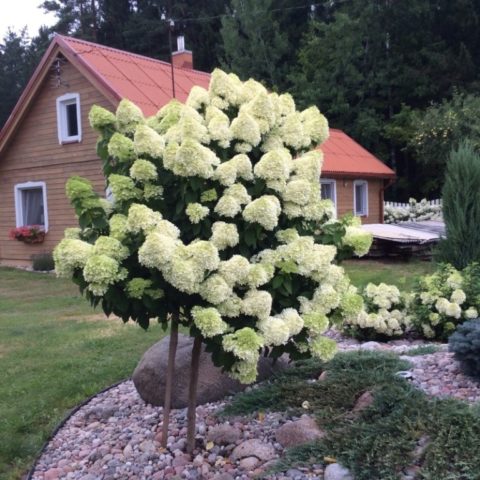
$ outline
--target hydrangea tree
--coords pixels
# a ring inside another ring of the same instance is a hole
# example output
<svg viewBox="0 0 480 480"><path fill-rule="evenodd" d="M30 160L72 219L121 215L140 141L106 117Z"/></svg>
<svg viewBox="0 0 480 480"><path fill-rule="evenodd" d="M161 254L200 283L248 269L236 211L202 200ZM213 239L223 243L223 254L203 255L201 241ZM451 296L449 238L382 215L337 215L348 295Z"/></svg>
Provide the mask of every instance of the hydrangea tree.
<svg viewBox="0 0 480 480"><path fill-rule="evenodd" d="M114 201L108 204L96 195L88 181L75 176L67 183L67 194L76 210L81 228L69 230L54 252L57 274L73 278L94 305L100 304L106 314L115 313L125 321L132 319L146 328L153 317L171 329L171 346L163 425L166 429L178 323L186 325L194 338L190 392L188 450L193 450L196 382L201 344L205 344L215 364L243 383L255 382L259 357L263 354L275 358L287 352L293 360L311 355L328 361L335 353L335 342L323 335L331 321L358 315L361 302L342 269L333 263L338 249L364 254L371 244L371 237L356 226L332 221L332 202L320 198L321 151L315 148L328 138L328 122L315 106L298 112L291 95L271 93L253 79L243 83L234 75L214 70L208 90L194 86L185 104L172 100L155 115L145 119L140 109L124 99L115 114L95 105L89 115L91 126L99 132L98 150Z"/></svg>

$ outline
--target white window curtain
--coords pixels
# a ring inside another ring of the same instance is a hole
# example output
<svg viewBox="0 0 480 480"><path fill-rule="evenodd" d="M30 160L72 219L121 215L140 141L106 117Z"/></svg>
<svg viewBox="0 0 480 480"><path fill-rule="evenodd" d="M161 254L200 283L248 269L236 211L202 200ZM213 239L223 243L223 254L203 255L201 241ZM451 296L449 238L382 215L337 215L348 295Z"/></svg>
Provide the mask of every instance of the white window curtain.
<svg viewBox="0 0 480 480"><path fill-rule="evenodd" d="M24 225L44 225L44 217L43 194L42 188L35 188L33 189L26 189L21 191L22 199L22 203L23 221Z"/></svg>

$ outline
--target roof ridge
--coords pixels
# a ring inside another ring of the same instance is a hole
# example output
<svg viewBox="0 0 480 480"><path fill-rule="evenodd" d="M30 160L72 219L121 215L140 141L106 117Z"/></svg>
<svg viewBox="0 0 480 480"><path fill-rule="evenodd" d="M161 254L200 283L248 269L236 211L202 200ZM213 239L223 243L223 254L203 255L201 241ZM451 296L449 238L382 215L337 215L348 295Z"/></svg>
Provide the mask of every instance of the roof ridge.
<svg viewBox="0 0 480 480"><path fill-rule="evenodd" d="M128 51L85 40L56 33L55 34L56 37L60 37L63 41L67 42L75 42L96 48L104 49L110 51L117 53L134 57L155 63L159 63L169 67L171 67L171 63L151 57ZM210 76L210 73L195 69L191 68L187 68L174 65L172 66L176 69L183 70L189 72L194 72L194 73L206 76Z"/></svg>

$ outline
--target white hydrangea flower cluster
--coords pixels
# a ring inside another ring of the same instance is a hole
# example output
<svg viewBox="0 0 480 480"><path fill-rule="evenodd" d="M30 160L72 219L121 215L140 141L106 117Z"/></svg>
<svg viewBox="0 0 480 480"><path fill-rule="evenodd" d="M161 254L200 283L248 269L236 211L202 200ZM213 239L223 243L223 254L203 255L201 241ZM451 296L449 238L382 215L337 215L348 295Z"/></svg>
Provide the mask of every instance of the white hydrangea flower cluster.
<svg viewBox="0 0 480 480"><path fill-rule="evenodd" d="M120 264L129 254L129 250L125 247L116 239L112 237L100 236L93 245L78 239L65 238L58 244L53 253L57 276L70 277L74 274L75 270L82 270L85 281L89 283L88 290L97 296L101 296L105 294L109 286L117 282L126 278L127 272Z"/></svg>
<svg viewBox="0 0 480 480"><path fill-rule="evenodd" d="M344 324L344 330L352 335L364 338L377 339L381 339L402 336L408 331L411 325L411 318L408 313L407 308L407 299L399 290L396 286L383 283L376 285L370 282L363 290L362 294L363 298L364 308L355 315L351 315L346 318Z"/></svg>
<svg viewBox="0 0 480 480"><path fill-rule="evenodd" d="M477 264L473 264L462 271L458 271L452 265L443 265L433 274L420 279L418 291L414 294L411 306L411 310L417 330L428 338L438 338L445 340L455 329L458 324L466 320L478 318L480 309L480 296L476 295L474 285L478 285L480 281L480 268Z"/></svg>
<svg viewBox="0 0 480 480"><path fill-rule="evenodd" d="M443 219L441 200L437 200L429 201L425 198L419 201L415 200L414 198L410 198L407 204L401 204L389 202L385 202L384 209L384 223L394 224L404 222L416 222L433 220L438 221L442 221Z"/></svg>
<svg viewBox="0 0 480 480"><path fill-rule="evenodd" d="M173 100L145 120L139 108L127 101L122 101L115 116L98 106L91 110L90 120L107 146L108 181L114 201L105 218L78 232L77 238L64 239L56 250L57 271L65 276L80 275L92 294L108 300L114 312L125 302L116 303L109 297L123 291L126 301L143 302L148 313L153 300L163 297L170 306L177 302L185 321L213 348L221 348L224 355L230 356L231 375L243 382L252 382L256 376L258 359L264 347L280 352L288 345L302 354L311 354L327 360L333 356L336 345L323 336L329 325L329 316L355 316L362 307L342 268L332 264L337 252L335 246L317 244L313 236L317 225L332 218L332 203L321 199L319 182L323 157L317 146L328 138L328 123L316 106L297 112L292 96L269 92L254 79L243 83L236 75L214 70L208 89L193 87L185 104ZM358 254L363 254L367 241L349 230L348 240ZM138 304L121 312L122 318L138 311Z"/></svg>

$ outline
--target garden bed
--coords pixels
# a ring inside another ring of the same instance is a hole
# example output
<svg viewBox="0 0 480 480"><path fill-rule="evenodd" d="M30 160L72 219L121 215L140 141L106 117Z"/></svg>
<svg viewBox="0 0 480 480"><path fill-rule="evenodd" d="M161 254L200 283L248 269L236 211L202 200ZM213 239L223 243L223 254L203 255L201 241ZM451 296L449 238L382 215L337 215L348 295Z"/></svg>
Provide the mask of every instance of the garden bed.
<svg viewBox="0 0 480 480"><path fill-rule="evenodd" d="M96 397L72 416L51 441L36 466L32 480L51 480L55 478L82 479L146 478L155 480L180 478L229 480L259 477L271 479L323 479L326 466L339 460L353 470L356 479L386 479L441 478L473 478L480 467L480 458L476 446L480 440L479 414L465 402L455 401L447 398L460 397L472 403L480 401L480 387L464 377L444 346L413 344L401 341L379 344L372 342L361 344L348 340L339 344L343 350L362 350L340 353L332 363L324 365L310 361L289 369L275 381L265 383L225 401L199 406L197 410L197 448L192 457L185 455L186 410L173 410L168 449L160 448L162 408L145 405L129 380ZM279 428L286 423L298 421L303 414L315 419L324 437L311 444L287 450L279 441ZM373 399L359 408L357 399L370 391ZM424 395L415 385L426 391L430 396ZM395 375L399 371L407 371L407 375Z"/></svg>

